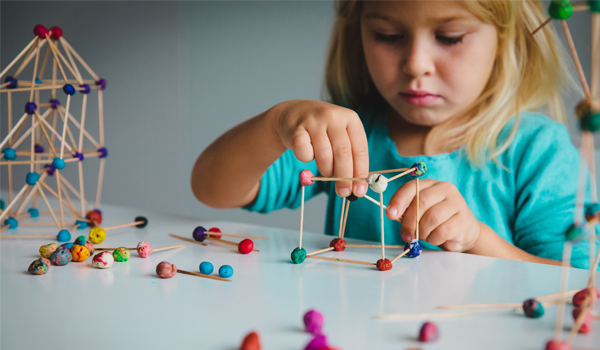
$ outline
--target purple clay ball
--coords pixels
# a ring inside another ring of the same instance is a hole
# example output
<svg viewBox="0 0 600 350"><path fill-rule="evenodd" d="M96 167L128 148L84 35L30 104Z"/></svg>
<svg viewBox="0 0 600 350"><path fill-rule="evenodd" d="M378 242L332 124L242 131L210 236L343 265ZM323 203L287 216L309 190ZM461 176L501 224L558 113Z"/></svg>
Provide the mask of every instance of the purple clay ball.
<svg viewBox="0 0 600 350"><path fill-rule="evenodd" d="M324 317L317 309L312 309L305 313L303 319L306 331L314 335L318 335L322 333L322 328L324 324Z"/></svg>
<svg viewBox="0 0 600 350"><path fill-rule="evenodd" d="M437 327L434 323L430 322L425 322L422 326L419 333L419 341L424 342L429 342L437 340L439 337L439 335Z"/></svg>
<svg viewBox="0 0 600 350"><path fill-rule="evenodd" d="M193 236L194 240L201 242L203 242L207 236L206 232L208 231L203 227L201 226L197 226L193 231Z"/></svg>
<svg viewBox="0 0 600 350"><path fill-rule="evenodd" d="M327 339L325 335L317 335L305 346L304 350L320 350L326 348L327 348Z"/></svg>

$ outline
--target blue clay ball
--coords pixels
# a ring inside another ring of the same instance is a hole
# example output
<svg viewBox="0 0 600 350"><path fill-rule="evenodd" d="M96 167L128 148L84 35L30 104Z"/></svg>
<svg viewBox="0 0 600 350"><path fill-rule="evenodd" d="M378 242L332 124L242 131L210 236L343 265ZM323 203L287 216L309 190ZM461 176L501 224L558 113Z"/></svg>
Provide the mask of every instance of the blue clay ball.
<svg viewBox="0 0 600 350"><path fill-rule="evenodd" d="M71 235L69 231L67 230L60 230L57 236L57 240L60 242L66 242L70 241L71 237Z"/></svg>
<svg viewBox="0 0 600 350"><path fill-rule="evenodd" d="M12 217L8 217L4 222L4 225L8 225L10 229L14 229L18 227L18 220Z"/></svg>
<svg viewBox="0 0 600 350"><path fill-rule="evenodd" d="M36 208L30 208L29 207L28 212L31 216L32 217L34 218L39 217L39 210Z"/></svg>
<svg viewBox="0 0 600 350"><path fill-rule="evenodd" d="M70 242L68 243L66 243L59 246L59 248L64 248L69 250L73 247L74 243Z"/></svg>
<svg viewBox="0 0 600 350"><path fill-rule="evenodd" d="M63 91L68 95L74 95L76 91L73 85L69 84L65 84L63 87Z"/></svg>
<svg viewBox="0 0 600 350"><path fill-rule="evenodd" d="M26 114L31 115L33 115L37 109L37 105L33 102L27 102L24 109Z"/></svg>
<svg viewBox="0 0 600 350"><path fill-rule="evenodd" d="M65 168L66 164L64 160L60 158L54 158L53 163L52 161L52 166L56 169L61 170Z"/></svg>
<svg viewBox="0 0 600 350"><path fill-rule="evenodd" d="M204 233L208 231L204 228L205 227L199 226L195 228L193 232L193 237L196 241L203 242L205 239L207 235Z"/></svg>
<svg viewBox="0 0 600 350"><path fill-rule="evenodd" d="M203 262L199 265L200 273L207 275L209 275L213 273L214 269L214 267L212 263L208 262Z"/></svg>
<svg viewBox="0 0 600 350"><path fill-rule="evenodd" d="M409 252L405 255L410 258L414 258L420 256L423 250L421 244L418 240L412 240L412 241L406 244L404 250L409 249Z"/></svg>
<svg viewBox="0 0 600 350"><path fill-rule="evenodd" d="M81 83L80 88L82 88L82 89L81 93L84 94L89 94L90 92L90 86L87 84L82 84Z"/></svg>
<svg viewBox="0 0 600 350"><path fill-rule="evenodd" d="M31 186L33 186L36 184L40 177L38 173L34 172L29 172L26 176L26 183Z"/></svg>
<svg viewBox="0 0 600 350"><path fill-rule="evenodd" d="M223 278L228 278L232 276L233 274L233 269L231 266L227 265L224 265L219 268L219 276Z"/></svg>
<svg viewBox="0 0 600 350"><path fill-rule="evenodd" d="M11 148L5 148L3 151L4 156L3 156L5 160L14 160L17 158L16 151L15 149Z"/></svg>
<svg viewBox="0 0 600 350"><path fill-rule="evenodd" d="M73 243L75 244L73 245L81 245L85 246L86 241L86 237L85 235L81 235L77 237Z"/></svg>
<svg viewBox="0 0 600 350"><path fill-rule="evenodd" d="M79 225L78 228L80 230L82 230L88 227L88 223L84 221L78 220L77 219L75 223Z"/></svg>

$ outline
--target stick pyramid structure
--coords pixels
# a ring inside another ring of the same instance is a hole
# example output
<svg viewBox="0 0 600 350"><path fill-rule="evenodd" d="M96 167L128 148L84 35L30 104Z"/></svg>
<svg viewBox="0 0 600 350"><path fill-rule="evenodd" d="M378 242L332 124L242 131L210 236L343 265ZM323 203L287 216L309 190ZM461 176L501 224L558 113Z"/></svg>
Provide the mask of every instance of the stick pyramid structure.
<svg viewBox="0 0 600 350"><path fill-rule="evenodd" d="M59 241L70 241L70 231L76 228L83 229L87 227L88 209L98 208L100 203L105 162L108 152L104 143L103 91L106 87L106 80L99 78L63 36L61 27L47 28L39 24L34 27L35 37L0 74L0 94L7 94L7 116L2 115L2 119L8 121L8 134L1 139L0 148L2 152L0 166L8 169L8 202L1 201L0 221L2 230L19 226L56 226L59 233L57 237ZM85 198L83 163L90 158L99 158L98 184L93 207ZM97 95L98 120L94 121L85 117L90 106L88 99L95 89ZM21 220L39 216L41 214L51 214L53 222L18 222ZM78 168L78 181L68 180L62 170L74 166ZM29 167L25 178L16 178L14 174L17 167ZM85 128L90 125L98 126L99 134L95 138ZM12 102L20 98L28 98L23 109ZM41 196L48 210L41 213L37 208ZM81 99L81 110L74 111L73 104L76 99ZM33 72L31 78L24 78L20 75L29 68ZM58 208L52 206L49 200L50 195L58 200ZM81 206L75 207L71 195L81 202ZM13 194L13 185L21 190ZM12 75L7 75L13 69Z"/></svg>

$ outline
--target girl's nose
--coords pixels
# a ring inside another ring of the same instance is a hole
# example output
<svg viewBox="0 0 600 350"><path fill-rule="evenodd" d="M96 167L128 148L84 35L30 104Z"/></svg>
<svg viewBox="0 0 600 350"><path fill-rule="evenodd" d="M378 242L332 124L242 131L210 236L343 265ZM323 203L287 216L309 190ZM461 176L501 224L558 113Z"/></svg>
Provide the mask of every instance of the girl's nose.
<svg viewBox="0 0 600 350"><path fill-rule="evenodd" d="M402 69L404 73L412 77L418 77L432 75L435 71L435 67L432 50L426 41L418 38L413 38L410 43L406 47L405 55L402 64Z"/></svg>

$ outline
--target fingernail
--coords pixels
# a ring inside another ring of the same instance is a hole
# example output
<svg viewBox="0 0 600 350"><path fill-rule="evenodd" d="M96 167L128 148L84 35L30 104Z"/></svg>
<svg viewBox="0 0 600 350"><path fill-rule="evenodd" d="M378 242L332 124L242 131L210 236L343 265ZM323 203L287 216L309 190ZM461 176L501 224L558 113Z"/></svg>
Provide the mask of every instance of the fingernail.
<svg viewBox="0 0 600 350"><path fill-rule="evenodd" d="M387 210L390 217L396 217L397 213L398 213L398 209L395 207L388 207L388 210Z"/></svg>
<svg viewBox="0 0 600 350"><path fill-rule="evenodd" d="M350 193L350 189L347 188L343 188L338 191L338 192L340 196L345 197L349 195Z"/></svg>
<svg viewBox="0 0 600 350"><path fill-rule="evenodd" d="M358 185L357 191L357 195L362 196L364 196L365 195L367 190L365 185L360 185L359 187Z"/></svg>
<svg viewBox="0 0 600 350"><path fill-rule="evenodd" d="M401 237L404 242L409 242L412 238L410 234L405 232L403 232L402 234L401 232Z"/></svg>

